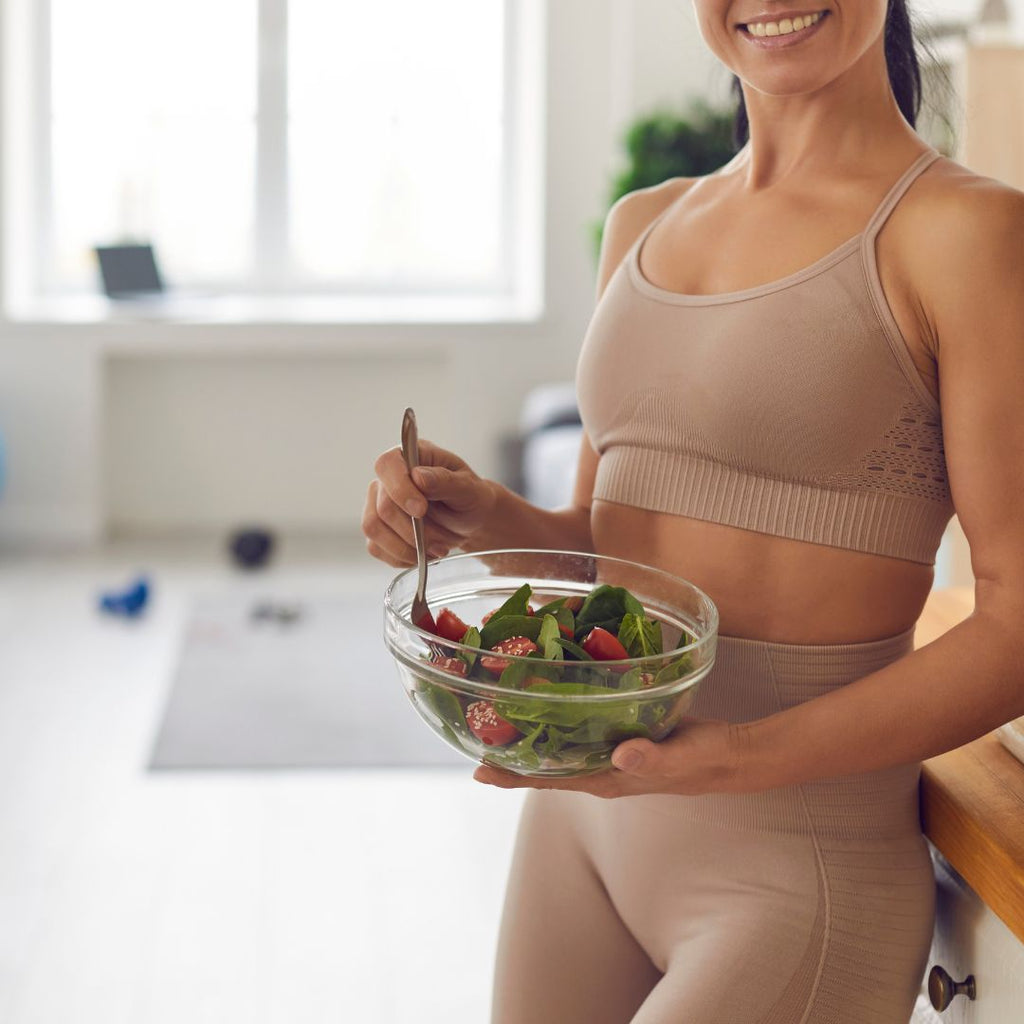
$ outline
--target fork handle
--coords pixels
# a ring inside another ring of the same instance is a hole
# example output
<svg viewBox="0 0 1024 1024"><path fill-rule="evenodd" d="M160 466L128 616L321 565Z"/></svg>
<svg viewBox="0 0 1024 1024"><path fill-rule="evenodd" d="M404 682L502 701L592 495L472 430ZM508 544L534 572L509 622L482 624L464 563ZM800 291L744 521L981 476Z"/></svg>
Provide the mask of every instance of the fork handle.
<svg viewBox="0 0 1024 1024"><path fill-rule="evenodd" d="M415 414L412 408L406 408L403 418L401 435L403 456L410 473L419 465L418 444L418 433ZM422 517L412 516L412 522L418 567L418 585L416 595L416 604L425 603L426 551Z"/></svg>
<svg viewBox="0 0 1024 1024"><path fill-rule="evenodd" d="M417 602L425 602L425 577L427 557L425 547L424 531L422 517L412 517L412 524L417 557L418 573L418 583L416 595Z"/></svg>

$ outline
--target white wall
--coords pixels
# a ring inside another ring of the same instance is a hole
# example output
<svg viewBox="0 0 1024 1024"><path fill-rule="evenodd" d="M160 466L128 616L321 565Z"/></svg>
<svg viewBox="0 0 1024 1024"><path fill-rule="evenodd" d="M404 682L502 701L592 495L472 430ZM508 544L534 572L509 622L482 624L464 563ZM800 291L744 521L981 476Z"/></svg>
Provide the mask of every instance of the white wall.
<svg viewBox="0 0 1024 1024"><path fill-rule="evenodd" d="M8 486L0 498L0 543L65 541L76 543L93 539L98 529L100 451L96 429L100 395L100 366L88 348L83 348L75 337L54 335L38 345L34 339L0 341L0 431L4 432L8 467Z"/></svg>
<svg viewBox="0 0 1024 1024"><path fill-rule="evenodd" d="M716 102L728 100L731 75L708 52L699 34L690 0L619 0L619 6L624 9L625 32L633 32L630 53L631 73L625 93L628 108L643 111L659 107L683 107L691 97L702 96Z"/></svg>
<svg viewBox="0 0 1024 1024"><path fill-rule="evenodd" d="M90 540L112 527L128 530L219 530L251 518L301 530L356 529L374 455L396 442L403 406L416 406L423 433L461 452L484 473L495 472L499 437L514 429L523 394L535 383L570 377L592 306L594 265L589 226L605 209L608 181L620 161L619 139L633 113L706 87L713 64L700 47L686 0L550 0L547 19L548 69L545 259L546 311L538 324L405 326L272 324L199 326L154 323L74 324L0 324L0 427L7 440L10 480L0 503L0 544Z"/></svg>

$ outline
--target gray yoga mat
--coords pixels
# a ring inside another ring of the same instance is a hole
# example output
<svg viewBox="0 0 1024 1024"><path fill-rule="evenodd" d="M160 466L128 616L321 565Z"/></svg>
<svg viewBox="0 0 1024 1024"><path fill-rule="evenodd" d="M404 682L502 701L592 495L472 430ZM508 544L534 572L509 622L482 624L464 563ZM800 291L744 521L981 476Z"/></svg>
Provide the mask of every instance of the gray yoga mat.
<svg viewBox="0 0 1024 1024"><path fill-rule="evenodd" d="M383 643L382 594L298 599L227 596L198 599L183 638L179 664L152 754L151 769L224 769L460 766L470 771L472 763L446 746L417 715L400 684L397 670Z"/></svg>

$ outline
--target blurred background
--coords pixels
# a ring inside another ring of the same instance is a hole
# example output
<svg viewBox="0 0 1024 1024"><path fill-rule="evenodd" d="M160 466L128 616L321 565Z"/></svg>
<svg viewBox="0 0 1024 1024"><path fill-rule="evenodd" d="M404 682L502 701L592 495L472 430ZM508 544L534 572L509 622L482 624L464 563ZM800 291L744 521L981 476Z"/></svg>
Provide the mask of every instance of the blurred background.
<svg viewBox="0 0 1024 1024"><path fill-rule="evenodd" d="M380 644L380 600L391 573L364 556L358 528L374 458L398 443L402 409L416 408L421 434L459 452L476 468L553 507L568 495L578 434L570 381L594 300L597 230L612 200L630 188L718 165L727 137L730 77L706 54L684 0L177 0L1 0L0 135L0 1022L482 1021L518 798L477 791L465 767L432 755L433 741L407 708ZM919 31L930 47L924 132L933 144L975 169L1024 188L1024 1L917 0ZM398 704L360 696L365 715L335 749L353 703L340 666L358 662ZM940 555L939 584L971 582L966 549L954 523ZM384 749L392 709L424 743L423 754ZM120 284L101 275L98 250L121 255Z"/></svg>

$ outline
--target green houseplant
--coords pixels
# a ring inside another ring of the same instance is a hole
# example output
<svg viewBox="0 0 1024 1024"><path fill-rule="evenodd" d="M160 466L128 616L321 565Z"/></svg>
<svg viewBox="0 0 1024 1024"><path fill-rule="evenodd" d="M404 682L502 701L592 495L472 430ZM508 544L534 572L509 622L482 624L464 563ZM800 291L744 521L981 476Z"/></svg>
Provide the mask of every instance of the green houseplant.
<svg viewBox="0 0 1024 1024"><path fill-rule="evenodd" d="M717 110L700 101L694 101L685 112L657 111L639 118L626 131L624 141L627 158L627 166L614 177L610 190L608 208L623 195L640 188L658 184L672 177L690 177L708 174L725 164L736 152L733 137L733 111ZM595 253L599 253L603 228L603 218L593 225Z"/></svg>

